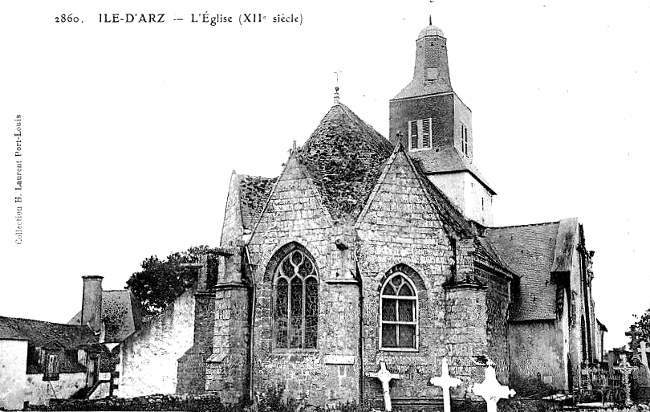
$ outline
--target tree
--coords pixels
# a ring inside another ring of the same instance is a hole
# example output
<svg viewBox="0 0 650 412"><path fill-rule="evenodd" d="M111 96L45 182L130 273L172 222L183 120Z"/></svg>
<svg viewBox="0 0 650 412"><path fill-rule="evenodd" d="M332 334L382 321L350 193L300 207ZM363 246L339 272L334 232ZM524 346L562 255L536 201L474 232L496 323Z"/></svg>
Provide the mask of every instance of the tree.
<svg viewBox="0 0 650 412"><path fill-rule="evenodd" d="M166 259L161 260L156 256L152 256L146 259L141 263L142 271L133 273L127 281L127 286L139 301L143 309L143 316L149 317L160 313L179 296L195 284L198 277L198 270L182 264L199 262L202 255L207 254L208 260L208 278L216 279L216 273L217 267L214 254L208 253L212 250L206 245L190 247L187 251L171 253Z"/></svg>

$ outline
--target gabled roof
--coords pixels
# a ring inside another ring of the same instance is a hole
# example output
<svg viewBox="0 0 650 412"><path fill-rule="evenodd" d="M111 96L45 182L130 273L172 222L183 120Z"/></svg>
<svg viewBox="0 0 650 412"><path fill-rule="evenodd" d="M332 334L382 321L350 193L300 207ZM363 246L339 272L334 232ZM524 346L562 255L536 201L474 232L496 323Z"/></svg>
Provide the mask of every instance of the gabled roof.
<svg viewBox="0 0 650 412"><path fill-rule="evenodd" d="M348 216L354 218L359 214L383 169L383 165L392 152L392 145L382 136L344 105L339 103L334 105L322 120L305 144L295 152L299 162L304 165L321 194L325 206L334 218Z"/></svg>
<svg viewBox="0 0 650 412"><path fill-rule="evenodd" d="M260 217L265 204L269 197L277 178L269 178L256 176L238 175L239 179L240 195L240 203L243 228L246 230L252 230L255 224Z"/></svg>
<svg viewBox="0 0 650 412"><path fill-rule="evenodd" d="M141 327L142 323L141 310L138 301L129 290L106 290L102 292L102 319L104 323L105 333L104 342L121 342ZM71 325L81 325L81 310L67 323Z"/></svg>
<svg viewBox="0 0 650 412"><path fill-rule="evenodd" d="M25 340L35 347L43 347L67 349L73 349L98 342L98 338L89 327L75 325L54 323L28 319L4 317L0 316L0 339L17 340Z"/></svg>
<svg viewBox="0 0 650 412"><path fill-rule="evenodd" d="M517 321L532 320L556 320L556 301L557 285L551 282L551 268L555 258L556 243L560 222L545 223L517 226L486 228L484 234L504 262L521 276L520 281L520 294L513 303L511 320Z"/></svg>

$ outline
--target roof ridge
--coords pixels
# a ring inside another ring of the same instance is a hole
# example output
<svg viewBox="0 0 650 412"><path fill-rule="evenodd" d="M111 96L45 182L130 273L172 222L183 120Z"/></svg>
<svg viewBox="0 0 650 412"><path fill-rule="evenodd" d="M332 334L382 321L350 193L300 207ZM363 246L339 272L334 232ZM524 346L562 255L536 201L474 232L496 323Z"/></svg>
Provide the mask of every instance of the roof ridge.
<svg viewBox="0 0 650 412"><path fill-rule="evenodd" d="M278 177L269 177L257 175L252 175L240 173L234 173L238 176L243 177L253 178L271 180L271 179L275 179Z"/></svg>
<svg viewBox="0 0 650 412"><path fill-rule="evenodd" d="M82 326L84 325L73 325L65 323L61 323L55 322L45 321L34 319L24 318L14 317L0 316L0 319L7 319L25 321L33 322L44 323L55 325L64 326L77 327Z"/></svg>
<svg viewBox="0 0 650 412"><path fill-rule="evenodd" d="M541 226L555 224L559 224L560 220L556 221L542 222L535 223L518 225L498 226L484 226L484 228L488 230L493 229L497 229L495 230L502 229L513 228L522 227Z"/></svg>

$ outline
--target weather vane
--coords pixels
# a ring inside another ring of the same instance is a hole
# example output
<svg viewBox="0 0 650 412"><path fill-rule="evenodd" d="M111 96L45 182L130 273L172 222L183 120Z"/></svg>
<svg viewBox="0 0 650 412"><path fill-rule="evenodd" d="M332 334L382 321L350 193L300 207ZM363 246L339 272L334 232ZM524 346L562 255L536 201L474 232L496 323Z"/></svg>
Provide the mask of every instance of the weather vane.
<svg viewBox="0 0 650 412"><path fill-rule="evenodd" d="M334 103L337 104L339 103L339 74L343 72L340 70L338 70L334 72L336 75L336 83L335 90Z"/></svg>

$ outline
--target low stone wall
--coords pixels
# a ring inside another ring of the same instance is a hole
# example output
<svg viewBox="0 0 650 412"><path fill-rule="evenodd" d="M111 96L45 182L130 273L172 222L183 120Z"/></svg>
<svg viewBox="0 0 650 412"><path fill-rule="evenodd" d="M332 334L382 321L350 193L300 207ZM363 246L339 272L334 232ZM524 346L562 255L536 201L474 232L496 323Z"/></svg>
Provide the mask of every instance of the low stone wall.
<svg viewBox="0 0 650 412"><path fill-rule="evenodd" d="M618 406L612 407L593 407L579 406L578 410L582 412L650 412L650 406L646 404L636 404L629 407Z"/></svg>
<svg viewBox="0 0 650 412"><path fill-rule="evenodd" d="M30 406L29 410L66 411L92 410L103 411L124 411L131 410L135 411L154 410L195 411L207 411L226 412L225 408L221 403L218 397L211 395L167 395L158 394L132 398L108 398L96 400L52 400L48 406Z"/></svg>

